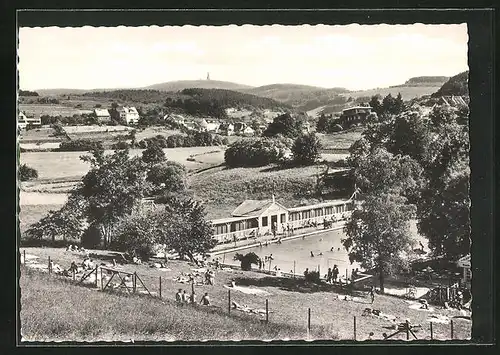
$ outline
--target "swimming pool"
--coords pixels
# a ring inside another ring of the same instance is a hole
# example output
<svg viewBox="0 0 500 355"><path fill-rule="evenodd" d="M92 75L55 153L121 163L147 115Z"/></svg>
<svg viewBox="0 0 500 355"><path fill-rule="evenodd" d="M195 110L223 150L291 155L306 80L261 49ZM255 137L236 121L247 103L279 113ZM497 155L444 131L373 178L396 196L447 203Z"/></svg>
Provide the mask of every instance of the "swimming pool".
<svg viewBox="0 0 500 355"><path fill-rule="evenodd" d="M320 269L321 276L327 273L328 268L332 268L336 264L341 275L345 275L347 268L349 277L353 269L360 267L357 263L350 264L347 252L341 243L341 239L345 236L341 228L340 230L330 231L282 242L281 244L271 244L267 246L257 247L217 255L220 261L227 264L239 265L239 261L233 260L235 254L240 253L245 254L251 252L255 252L263 261L266 256L272 254L273 260L265 264L266 270L274 270L275 265L283 272L293 272L295 262L295 274L302 274L307 267L311 271ZM314 257L310 256L312 251Z"/></svg>

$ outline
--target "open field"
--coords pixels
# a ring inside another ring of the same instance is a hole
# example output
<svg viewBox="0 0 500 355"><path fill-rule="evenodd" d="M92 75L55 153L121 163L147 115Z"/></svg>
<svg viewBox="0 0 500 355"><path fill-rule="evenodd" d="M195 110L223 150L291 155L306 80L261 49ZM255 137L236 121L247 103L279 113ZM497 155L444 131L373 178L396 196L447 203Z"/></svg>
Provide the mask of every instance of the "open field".
<svg viewBox="0 0 500 355"><path fill-rule="evenodd" d="M185 308L180 313L171 302L178 287L190 292L191 286L173 280L182 273L191 272L195 266L183 261L170 260L167 270L151 268L147 265L118 265L122 271L137 272L148 288L157 295L159 290L159 275L162 279L163 305L159 300L142 297L106 295L100 292L54 280L63 277L33 274L23 268L21 280L21 319L24 337L46 339L59 335L62 339L74 336L80 339L96 340L106 337L132 337L136 340L175 338L182 336L183 340L217 339L286 338L306 338L307 310L311 307L311 337L318 339L353 339L353 316L357 316L357 340L366 340L373 331L373 339L382 339L382 333L392 334L392 322L377 316L361 316L366 307L377 309L401 322L407 319L413 324L423 325L416 333L418 339L429 339L429 316L434 313L449 317L460 316L460 311L436 309L432 312L411 308L409 301L391 296L377 295L374 303L370 304L366 293L357 291L352 293L333 285L311 285L303 281L267 275L251 271L227 270L216 271L215 285L195 285L198 297L208 291L213 304L221 308L214 315L204 310ZM269 300L269 326L275 333L259 333L259 320L263 316L243 314L235 309L228 315L228 290L222 285L228 285L232 280L239 286L248 286L260 290L261 294L248 294L235 289L231 293L231 301L254 308L265 309L265 299ZM21 248L28 254L39 256L42 264L50 258L66 269L72 261L80 262L83 258L81 254L54 248ZM466 339L470 337L471 322L464 319L454 318L454 339ZM434 323L434 339L450 339L450 325ZM93 258L98 262L109 263L115 253L104 251L95 251ZM183 333L175 331L184 329L182 323L191 328ZM346 292L355 299L343 300ZM402 340L406 335L400 334L396 339ZM180 320L172 326L172 318ZM202 329L212 329L209 335Z"/></svg>
<svg viewBox="0 0 500 355"><path fill-rule="evenodd" d="M89 170L89 164L81 160L80 156L87 154L87 152L29 152L20 154L20 164L25 164L38 170L40 179L79 179ZM222 163L224 154L222 148L218 147L192 147L190 148L168 148L164 150L168 160L176 161L186 166L187 170L195 170L204 168ZM137 156L141 154L143 150L139 149L132 149L130 152L131 156ZM194 155L195 161L187 161L187 158ZM108 154L113 151L107 151Z"/></svg>
<svg viewBox="0 0 500 355"><path fill-rule="evenodd" d="M21 131L20 138L20 144L27 143L44 143L57 142L61 142L64 138L54 136L55 130L52 128L44 126L39 128Z"/></svg>
<svg viewBox="0 0 500 355"><path fill-rule="evenodd" d="M91 113L93 109L82 109L65 106L61 104L20 104L19 107L20 111L24 111L28 113L31 113L37 116L49 115L50 116L64 116L62 117L72 116L76 114Z"/></svg>
<svg viewBox="0 0 500 355"><path fill-rule="evenodd" d="M179 130L175 130L169 129L165 127L160 127L152 126L146 128L142 130L138 130L136 133L136 141L138 141L158 135L161 135L167 137L173 135L179 134L186 135Z"/></svg>
<svg viewBox="0 0 500 355"><path fill-rule="evenodd" d="M19 221L21 234L22 233L27 230L30 225L37 222L41 219L47 215L50 210L57 210L61 208L63 204L53 204L45 203L47 204L33 205L24 205L19 207Z"/></svg>
<svg viewBox="0 0 500 355"><path fill-rule="evenodd" d="M318 133L317 134L325 150L330 149L334 149L347 150L354 142L358 140L362 137L363 127L356 127L348 130L335 133L326 134Z"/></svg>

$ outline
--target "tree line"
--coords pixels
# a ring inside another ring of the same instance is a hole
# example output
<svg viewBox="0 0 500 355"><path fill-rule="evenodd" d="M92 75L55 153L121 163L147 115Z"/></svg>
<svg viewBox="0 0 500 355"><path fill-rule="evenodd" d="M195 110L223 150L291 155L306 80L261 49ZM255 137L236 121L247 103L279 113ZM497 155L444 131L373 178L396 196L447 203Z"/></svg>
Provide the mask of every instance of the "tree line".
<svg viewBox="0 0 500 355"><path fill-rule="evenodd" d="M163 244L168 249L194 260L196 254L206 252L215 245L210 224L206 219L203 206L192 198L187 188L185 167L180 164L168 161L162 149L157 145L153 144L143 151L142 156L130 157L128 149L118 150L111 154L105 154L102 149L94 149L87 155L80 156L82 160L90 164L90 170L82 179L79 187L71 192L67 202L62 208L56 211L50 211L48 215L30 227L23 236L23 243L36 243L48 238L55 244L57 237L62 237L64 242L80 242L86 248L102 247L123 252L146 259L153 255L157 245ZM143 197L152 197L156 199L159 208L149 210L141 207Z"/></svg>
<svg viewBox="0 0 500 355"><path fill-rule="evenodd" d="M470 241L469 158L468 109L456 109L445 106L435 106L428 116L416 105L402 109L402 113L382 115L376 122L369 123L361 139L351 146L349 164L354 167L355 180L360 192L359 203L346 227L347 238L343 240L352 261L359 261L364 268L378 270L381 288L383 292L385 275L409 270L408 257L411 253L414 242L410 236L409 224L412 219L416 219L419 233L427 238L432 255L454 261L470 252Z"/></svg>

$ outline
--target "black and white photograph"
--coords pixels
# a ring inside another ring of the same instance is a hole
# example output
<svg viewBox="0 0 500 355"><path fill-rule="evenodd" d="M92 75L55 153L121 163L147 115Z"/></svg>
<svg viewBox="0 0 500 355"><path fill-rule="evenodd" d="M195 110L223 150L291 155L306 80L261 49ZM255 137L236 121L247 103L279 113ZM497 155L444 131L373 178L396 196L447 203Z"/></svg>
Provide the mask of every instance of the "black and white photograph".
<svg viewBox="0 0 500 355"><path fill-rule="evenodd" d="M21 343L64 341L172 342L304 340L339 341L471 341L472 323L471 255L468 24L354 24L239 25L19 27L17 118L19 232L19 322Z"/></svg>

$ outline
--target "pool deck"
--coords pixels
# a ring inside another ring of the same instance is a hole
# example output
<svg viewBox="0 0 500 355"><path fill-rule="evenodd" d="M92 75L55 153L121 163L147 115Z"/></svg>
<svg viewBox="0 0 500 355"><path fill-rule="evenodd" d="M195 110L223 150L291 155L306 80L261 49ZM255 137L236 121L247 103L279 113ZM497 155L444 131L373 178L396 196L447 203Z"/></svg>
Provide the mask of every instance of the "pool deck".
<svg viewBox="0 0 500 355"><path fill-rule="evenodd" d="M218 245L210 252L208 254L210 258L214 257L214 256L232 252L241 250L260 246L261 243L265 243L272 244L277 243L279 239L283 242L312 235L338 230L343 228L345 224L344 220L335 224L334 227L326 229L319 229L314 226L312 232L309 228L309 231L285 237L283 234L277 238L272 237L271 235L269 239L264 239L254 240L247 244L238 245L225 248L224 249L225 245Z"/></svg>

